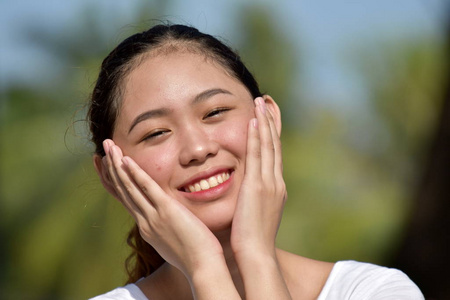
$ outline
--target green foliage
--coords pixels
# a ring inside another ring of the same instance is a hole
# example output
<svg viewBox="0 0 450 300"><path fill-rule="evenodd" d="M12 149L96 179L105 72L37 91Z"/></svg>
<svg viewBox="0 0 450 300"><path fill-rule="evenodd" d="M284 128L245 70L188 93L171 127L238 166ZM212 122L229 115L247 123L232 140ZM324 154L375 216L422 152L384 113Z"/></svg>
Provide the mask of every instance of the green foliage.
<svg viewBox="0 0 450 300"><path fill-rule="evenodd" d="M287 36L285 32L278 28L275 20L270 12L263 7L257 6L247 6L240 11L238 26L240 29L238 39L237 48L248 68L254 73L257 80L263 93L268 93L275 99L282 110L290 104L292 104L292 88L295 83L296 68L298 67L300 57L293 44Z"/></svg>
<svg viewBox="0 0 450 300"><path fill-rule="evenodd" d="M123 241L116 240L117 235L124 237L129 225L128 218L114 202L107 198L93 172L90 156L73 155L65 144L66 129L73 113L74 107L63 101L54 93L37 89L30 90L23 88L10 90L5 97L7 112L2 121L2 149L0 159L2 164L1 173L2 184L1 195L1 210L4 214L1 219L2 239L7 241L1 261L3 268L2 293L6 298L17 299L37 299L53 296L60 299L62 295L72 296L76 299L97 293L99 289L107 290L111 281L122 282L124 278L122 270L124 255ZM100 274L109 274L108 278L103 278ZM28 283L27 288L23 288L24 282Z"/></svg>
<svg viewBox="0 0 450 300"><path fill-rule="evenodd" d="M381 263L386 255L392 248L402 226L408 206L395 183L387 180L383 175L383 171L371 161L347 145L335 141L335 134L345 131L344 123L325 113L319 117L313 130L301 133L289 131L283 134L285 170L285 178L289 194L282 225L280 230L278 242L286 248L301 255L321 260L331 261L351 259Z"/></svg>
<svg viewBox="0 0 450 300"><path fill-rule="evenodd" d="M387 141L384 148L376 158L378 162L391 170L391 180L399 180L408 185L415 181L423 158L429 141L437 125L441 108L445 83L444 73L446 68L446 57L444 45L436 39L424 38L419 40L395 41L386 41L379 43L369 43L363 48L358 48L357 61L355 65L368 88L370 111L378 120L378 126L383 128L383 139Z"/></svg>

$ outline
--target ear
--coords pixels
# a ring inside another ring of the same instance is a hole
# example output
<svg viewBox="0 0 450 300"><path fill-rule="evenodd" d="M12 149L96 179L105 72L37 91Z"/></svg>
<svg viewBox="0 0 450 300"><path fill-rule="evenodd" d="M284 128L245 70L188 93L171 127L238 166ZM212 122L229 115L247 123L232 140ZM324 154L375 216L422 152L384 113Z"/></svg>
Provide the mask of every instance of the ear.
<svg viewBox="0 0 450 300"><path fill-rule="evenodd" d="M106 166L103 162L103 158L98 154L94 154L93 159L94 166L104 188L113 196L117 199L120 200L116 191L114 187L114 185L110 177Z"/></svg>
<svg viewBox="0 0 450 300"><path fill-rule="evenodd" d="M276 128L279 136L281 135L282 122L281 121L281 112L278 105L277 104L273 98L269 95L264 95L262 96L265 102L267 108L270 112L272 115L274 119Z"/></svg>

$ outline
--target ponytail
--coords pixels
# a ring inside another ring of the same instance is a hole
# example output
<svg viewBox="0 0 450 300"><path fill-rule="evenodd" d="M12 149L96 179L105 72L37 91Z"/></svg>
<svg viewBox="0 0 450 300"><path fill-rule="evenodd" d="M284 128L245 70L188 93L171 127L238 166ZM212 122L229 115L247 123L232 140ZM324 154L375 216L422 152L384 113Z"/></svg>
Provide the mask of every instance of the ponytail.
<svg viewBox="0 0 450 300"><path fill-rule="evenodd" d="M128 257L125 262L125 265L128 276L127 284L134 283L140 279L148 276L158 269L165 261L151 245L150 245L141 237L138 226L135 224L128 234L127 243L132 249L132 253Z"/></svg>

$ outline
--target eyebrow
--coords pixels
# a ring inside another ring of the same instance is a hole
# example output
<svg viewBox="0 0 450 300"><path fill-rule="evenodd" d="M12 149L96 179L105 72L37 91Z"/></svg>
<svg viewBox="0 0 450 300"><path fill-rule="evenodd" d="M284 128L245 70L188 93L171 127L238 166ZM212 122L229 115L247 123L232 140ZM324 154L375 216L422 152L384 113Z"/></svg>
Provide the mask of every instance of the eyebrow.
<svg viewBox="0 0 450 300"><path fill-rule="evenodd" d="M160 108L162 109L158 109L147 111L143 113L136 117L132 123L128 132L128 134L132 131L135 126L141 122L151 118L155 118L165 116L169 114L170 110L165 108Z"/></svg>
<svg viewBox="0 0 450 300"><path fill-rule="evenodd" d="M231 95L233 94L229 91L224 89L218 88L212 88L214 89L209 89L204 91L200 93L193 99L192 104L196 104L200 102L204 101L216 95L217 94L226 94Z"/></svg>
<svg viewBox="0 0 450 300"><path fill-rule="evenodd" d="M169 114L171 110L167 108L161 108L144 112L136 117L132 123L128 132L128 135L132 131L135 126L141 122L151 118L155 118L165 116ZM219 88L213 88L204 91L195 96L191 103L193 104L197 104L206 100L218 94L223 94L232 95L232 93L227 90Z"/></svg>

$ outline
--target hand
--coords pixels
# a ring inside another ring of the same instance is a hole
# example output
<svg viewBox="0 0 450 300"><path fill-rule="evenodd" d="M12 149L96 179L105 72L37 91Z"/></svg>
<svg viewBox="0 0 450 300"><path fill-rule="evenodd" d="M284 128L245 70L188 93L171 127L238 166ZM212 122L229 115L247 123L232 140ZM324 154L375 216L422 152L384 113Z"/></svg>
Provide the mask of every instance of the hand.
<svg viewBox="0 0 450 300"><path fill-rule="evenodd" d="M275 123L274 116L280 111L272 112L266 108L263 98L255 98L255 111L256 119L251 119L248 131L246 166L244 178L241 187L232 224L231 245L244 285L247 299L284 299L288 300L292 299L285 281L281 267L276 256L275 239L279 226L286 197L286 189L282 174L282 166L281 145L276 127L279 123ZM268 99L272 109L278 109L272 99Z"/></svg>
<svg viewBox="0 0 450 300"><path fill-rule="evenodd" d="M124 157L120 148L111 140L105 140L104 145L106 155L103 159L103 164L112 183L114 188L113 194L126 208L135 220L139 228L141 236L169 263L181 270L187 276L191 276L195 269L210 263L210 261L219 258L223 258L223 250L217 239L205 225L185 207L162 190L158 184L129 157Z"/></svg>
<svg viewBox="0 0 450 300"><path fill-rule="evenodd" d="M266 106L262 98L255 98L256 105L255 110L256 119L251 120L248 130L247 152L245 173L238 199L232 226L231 245L237 259L243 255L268 254L276 260L275 253L275 241L281 218L286 196L286 189L282 173L282 162L281 145L272 112Z"/></svg>

